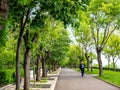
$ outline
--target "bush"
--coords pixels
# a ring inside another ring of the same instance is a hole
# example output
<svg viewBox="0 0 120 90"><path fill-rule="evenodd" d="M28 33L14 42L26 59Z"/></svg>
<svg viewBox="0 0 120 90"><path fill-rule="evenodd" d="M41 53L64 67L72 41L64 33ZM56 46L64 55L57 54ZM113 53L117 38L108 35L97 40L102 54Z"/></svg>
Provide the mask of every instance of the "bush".
<svg viewBox="0 0 120 90"><path fill-rule="evenodd" d="M0 71L0 84L2 84L2 82L6 81L4 80L5 72L4 71Z"/></svg>
<svg viewBox="0 0 120 90"><path fill-rule="evenodd" d="M21 77L24 77L24 69L22 67L20 70Z"/></svg>
<svg viewBox="0 0 120 90"><path fill-rule="evenodd" d="M111 68L103 67L103 70L109 70L114 71L114 68ZM115 68L115 72L116 71L120 72L120 68ZM98 67L93 67L93 69L98 69Z"/></svg>
<svg viewBox="0 0 120 90"><path fill-rule="evenodd" d="M15 70L16 69L6 69L4 70L0 70L0 84L6 84L15 82L15 76L14 78Z"/></svg>

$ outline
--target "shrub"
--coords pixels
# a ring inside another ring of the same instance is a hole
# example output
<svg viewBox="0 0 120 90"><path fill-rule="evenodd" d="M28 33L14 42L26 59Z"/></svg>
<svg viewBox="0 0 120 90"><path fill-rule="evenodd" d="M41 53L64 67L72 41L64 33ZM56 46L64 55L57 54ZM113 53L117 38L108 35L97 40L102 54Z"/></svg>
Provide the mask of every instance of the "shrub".
<svg viewBox="0 0 120 90"><path fill-rule="evenodd" d="M10 83L15 82L15 76L14 78L15 70L16 69L7 69L3 70L0 70L0 84L6 84Z"/></svg>
<svg viewBox="0 0 120 90"><path fill-rule="evenodd" d="M22 67L20 70L21 77L25 76L24 75L24 69Z"/></svg>

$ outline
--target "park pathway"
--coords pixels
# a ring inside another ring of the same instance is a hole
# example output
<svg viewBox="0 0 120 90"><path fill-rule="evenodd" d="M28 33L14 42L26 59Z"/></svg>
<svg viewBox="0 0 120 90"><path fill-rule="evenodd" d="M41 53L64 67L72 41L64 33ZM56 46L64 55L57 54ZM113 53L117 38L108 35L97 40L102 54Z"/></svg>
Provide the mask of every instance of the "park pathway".
<svg viewBox="0 0 120 90"><path fill-rule="evenodd" d="M62 69L60 74L56 85L55 90L120 90L120 88L118 88L109 84L104 82L104 81L99 80L95 78L90 75L86 75L83 77L80 76L82 75L78 72L71 69Z"/></svg>

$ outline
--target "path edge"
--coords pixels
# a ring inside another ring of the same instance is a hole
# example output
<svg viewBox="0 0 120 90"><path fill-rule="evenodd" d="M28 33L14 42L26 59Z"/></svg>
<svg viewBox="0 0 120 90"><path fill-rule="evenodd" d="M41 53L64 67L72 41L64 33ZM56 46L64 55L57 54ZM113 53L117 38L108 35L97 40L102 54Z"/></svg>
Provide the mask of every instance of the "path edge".
<svg viewBox="0 0 120 90"><path fill-rule="evenodd" d="M61 68L59 68L59 70L57 74L55 75L57 75L54 85L53 84L53 89L51 90L55 90L56 82L57 84L58 77L61 71Z"/></svg>

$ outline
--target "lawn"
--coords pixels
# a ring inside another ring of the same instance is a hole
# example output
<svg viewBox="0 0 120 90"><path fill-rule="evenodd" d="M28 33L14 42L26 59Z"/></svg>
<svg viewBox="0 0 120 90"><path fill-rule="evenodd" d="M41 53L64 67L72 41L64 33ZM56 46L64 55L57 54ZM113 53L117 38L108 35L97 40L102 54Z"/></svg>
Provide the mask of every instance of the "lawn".
<svg viewBox="0 0 120 90"><path fill-rule="evenodd" d="M120 72L111 71L105 70L103 72L104 75L100 78L106 81L110 82L119 86L120 86Z"/></svg>
<svg viewBox="0 0 120 90"><path fill-rule="evenodd" d="M96 77L106 81L116 85L119 86L120 86L120 72L113 71L105 70L103 72L103 76L101 77L98 76ZM86 74L98 74L99 70L98 72L98 69L93 69L93 72L92 73L90 72L85 72ZM75 69L75 70L80 71L79 69Z"/></svg>
<svg viewBox="0 0 120 90"><path fill-rule="evenodd" d="M120 86L120 72L112 71L108 70L104 70L103 72L103 76L101 77L97 77L99 78L106 81L114 84ZM98 74L99 70L98 72L98 69L93 69L93 72L92 73L88 72L90 73L86 72L86 73L91 74Z"/></svg>

